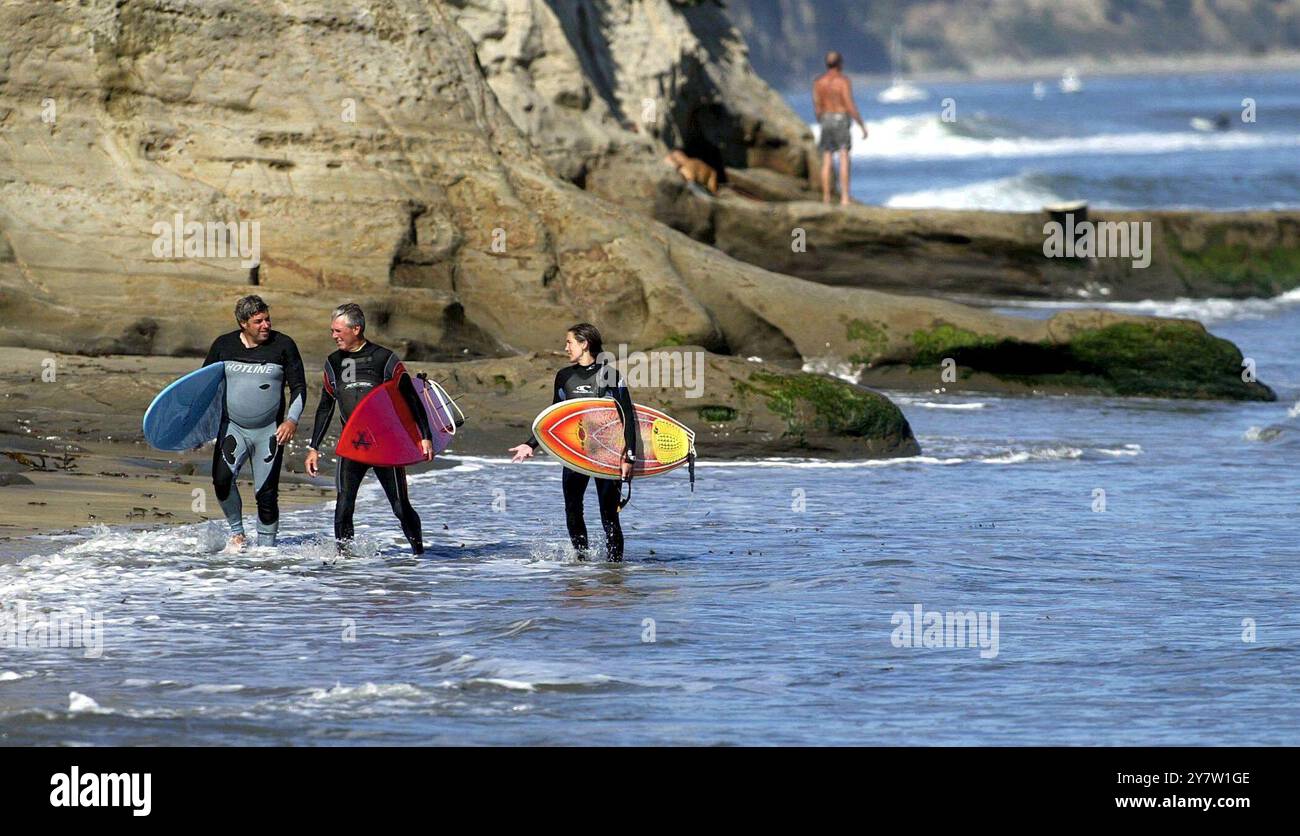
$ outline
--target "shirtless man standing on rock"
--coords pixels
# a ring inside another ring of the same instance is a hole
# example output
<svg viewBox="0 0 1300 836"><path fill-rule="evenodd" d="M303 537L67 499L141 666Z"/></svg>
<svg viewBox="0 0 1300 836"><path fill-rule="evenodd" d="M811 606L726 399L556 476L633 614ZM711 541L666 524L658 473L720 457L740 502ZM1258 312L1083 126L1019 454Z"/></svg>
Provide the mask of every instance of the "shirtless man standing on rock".
<svg viewBox="0 0 1300 836"><path fill-rule="evenodd" d="M833 154L840 151L839 178L840 203L847 206L850 202L849 191L850 173L851 124L855 120L862 129L863 139L867 139L867 128L854 103L849 78L842 72L842 55L836 51L829 51L825 59L827 72L815 79L813 86L813 101L815 114L820 126L819 148L822 152L821 180L824 203L830 203Z"/></svg>

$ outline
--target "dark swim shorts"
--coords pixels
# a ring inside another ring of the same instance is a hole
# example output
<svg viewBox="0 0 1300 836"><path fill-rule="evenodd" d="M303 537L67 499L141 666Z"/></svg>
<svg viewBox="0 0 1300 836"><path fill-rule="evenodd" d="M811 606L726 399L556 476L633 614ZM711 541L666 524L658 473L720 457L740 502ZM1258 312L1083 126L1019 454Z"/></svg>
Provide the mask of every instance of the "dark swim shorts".
<svg viewBox="0 0 1300 836"><path fill-rule="evenodd" d="M819 150L826 152L831 152L851 148L852 139L851 134L852 123L849 114L840 112L822 114L820 121L820 129Z"/></svg>

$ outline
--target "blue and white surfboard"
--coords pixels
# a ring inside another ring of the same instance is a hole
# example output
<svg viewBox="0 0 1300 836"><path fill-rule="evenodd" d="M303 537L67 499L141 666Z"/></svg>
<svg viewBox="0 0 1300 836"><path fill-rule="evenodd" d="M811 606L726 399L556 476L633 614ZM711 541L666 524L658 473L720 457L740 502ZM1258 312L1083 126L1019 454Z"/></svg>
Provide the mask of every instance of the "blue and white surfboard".
<svg viewBox="0 0 1300 836"><path fill-rule="evenodd" d="M214 363L184 376L170 384L158 394L145 413L143 420L144 435L149 444L158 450L175 451L189 450L216 439L221 417L225 386L225 371L223 363Z"/></svg>

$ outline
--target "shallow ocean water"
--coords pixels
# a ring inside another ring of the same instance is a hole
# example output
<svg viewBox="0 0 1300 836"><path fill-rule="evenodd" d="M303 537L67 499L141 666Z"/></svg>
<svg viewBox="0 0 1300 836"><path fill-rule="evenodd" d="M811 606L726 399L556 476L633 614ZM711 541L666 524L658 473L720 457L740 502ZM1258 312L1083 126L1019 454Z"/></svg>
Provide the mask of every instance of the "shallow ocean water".
<svg viewBox="0 0 1300 836"><path fill-rule="evenodd" d="M629 560L622 565L574 562L566 551L557 465L462 457L411 482L431 546L424 560L409 557L377 485L367 484L358 519L364 555L330 560L328 507L287 514L282 549L220 555L221 529L192 526L141 532L104 529L40 543L36 554L0 561L0 599L8 606L102 616L103 656L87 659L83 648L0 649L0 741L10 744L1176 744L1294 744L1300 741L1300 583L1296 581L1300 442L1300 305L1278 303L1270 307L1221 305L1213 330L1238 342L1281 396L1275 404L1235 404L1069 397L1001 398L961 392L895 393L924 447L915 460L710 462L705 449L694 495L683 472L639 482L625 519ZM894 616L922 611L998 614L997 647L897 647Z"/></svg>

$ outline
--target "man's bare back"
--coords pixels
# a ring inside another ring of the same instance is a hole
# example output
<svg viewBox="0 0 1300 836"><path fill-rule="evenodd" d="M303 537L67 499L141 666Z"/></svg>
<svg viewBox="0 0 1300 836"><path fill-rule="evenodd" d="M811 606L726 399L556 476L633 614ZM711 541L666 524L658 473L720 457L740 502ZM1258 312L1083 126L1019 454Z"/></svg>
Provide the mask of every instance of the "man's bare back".
<svg viewBox="0 0 1300 836"><path fill-rule="evenodd" d="M813 84L813 100L815 115L819 120L823 113L847 113L860 122L861 121L852 97L851 86L848 78L841 70L833 69L816 78Z"/></svg>

